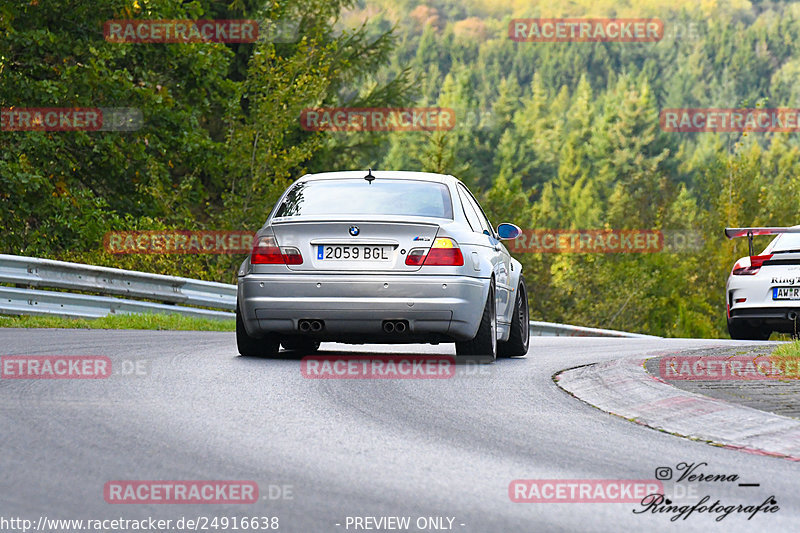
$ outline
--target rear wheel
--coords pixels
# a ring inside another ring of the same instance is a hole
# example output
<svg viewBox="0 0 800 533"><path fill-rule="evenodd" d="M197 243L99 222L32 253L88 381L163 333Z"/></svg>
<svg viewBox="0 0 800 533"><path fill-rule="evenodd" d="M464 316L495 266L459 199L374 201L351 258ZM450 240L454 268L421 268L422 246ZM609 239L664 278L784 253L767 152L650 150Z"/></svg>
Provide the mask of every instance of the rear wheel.
<svg viewBox="0 0 800 533"><path fill-rule="evenodd" d="M308 354L316 352L320 346L320 342L302 338L290 338L281 340L281 344L285 350L297 353L298 354Z"/></svg>
<svg viewBox="0 0 800 533"><path fill-rule="evenodd" d="M236 333L237 347L240 354L244 356L259 357L271 357L277 355L279 347L278 341L272 337L260 338L262 339L251 337L246 331L241 317L241 313L237 304L236 313Z"/></svg>
<svg viewBox="0 0 800 533"><path fill-rule="evenodd" d="M456 352L457 356L462 357L466 360L484 363L491 363L495 361L497 354L495 289L493 281L490 286L481 321L476 336L472 339L468 341L456 342Z"/></svg>
<svg viewBox="0 0 800 533"><path fill-rule="evenodd" d="M728 320L727 324L729 333L732 339L739 340L768 340L772 332L768 330L764 330L759 327L754 327L744 322Z"/></svg>
<svg viewBox="0 0 800 533"><path fill-rule="evenodd" d="M498 356L505 357L517 357L526 356L528 349L530 332L529 315L527 293L523 276L520 275L509 337L508 341L499 343L498 346Z"/></svg>

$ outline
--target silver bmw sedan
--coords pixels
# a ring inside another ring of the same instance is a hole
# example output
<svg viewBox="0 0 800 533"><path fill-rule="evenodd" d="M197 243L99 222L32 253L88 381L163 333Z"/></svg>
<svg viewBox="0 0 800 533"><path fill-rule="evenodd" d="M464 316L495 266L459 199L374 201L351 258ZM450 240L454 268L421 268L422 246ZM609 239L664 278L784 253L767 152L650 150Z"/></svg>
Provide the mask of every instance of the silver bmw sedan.
<svg viewBox="0 0 800 533"><path fill-rule="evenodd" d="M525 356L529 338L527 294L521 264L512 257L501 241L518 238L522 230L511 224L500 224L496 231L467 187L453 176L428 173L372 170L323 173L303 176L284 192L255 238L252 252L239 268L236 318L237 345L241 355L266 357L276 355L281 345L287 350L312 354L323 340L346 343L455 343L457 354L490 363L498 356Z"/></svg>

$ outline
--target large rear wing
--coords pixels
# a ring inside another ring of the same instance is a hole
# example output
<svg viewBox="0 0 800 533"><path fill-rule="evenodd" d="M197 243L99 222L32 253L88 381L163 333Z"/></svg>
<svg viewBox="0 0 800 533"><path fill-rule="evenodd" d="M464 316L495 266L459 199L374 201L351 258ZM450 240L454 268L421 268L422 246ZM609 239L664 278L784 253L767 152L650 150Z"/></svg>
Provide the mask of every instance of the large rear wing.
<svg viewBox="0 0 800 533"><path fill-rule="evenodd" d="M754 257L753 238L755 236L768 235L776 235L786 233L800 233L800 227L753 227L749 228L725 228L725 236L729 239L748 236L749 250L749 255Z"/></svg>

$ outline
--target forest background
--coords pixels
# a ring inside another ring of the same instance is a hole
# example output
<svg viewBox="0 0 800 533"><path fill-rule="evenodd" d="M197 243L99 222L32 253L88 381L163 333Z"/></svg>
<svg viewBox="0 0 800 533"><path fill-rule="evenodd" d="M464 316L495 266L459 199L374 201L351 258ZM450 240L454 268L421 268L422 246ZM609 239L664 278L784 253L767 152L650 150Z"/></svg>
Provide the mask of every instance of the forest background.
<svg viewBox="0 0 800 533"><path fill-rule="evenodd" d="M800 191L800 140L795 133L683 133L662 131L658 113L665 108L800 108L800 3L728 1L496 0L307 0L265 1L74 0L66 7L46 0L9 0L0 5L0 107L136 107L143 113L143 127L136 132L0 132L0 251L234 283L241 255L111 255L103 249L103 236L110 231L175 229L258 230L284 187L306 172L369 168L439 171L460 177L475 192L493 224L509 221L527 229L655 229L696 234L695 245L653 253L513 253L525 266L533 319L681 337L726 337L724 283L735 259L746 254L746 242L728 242L721 231L727 226L796 224ZM509 20L522 17L580 17L661 18L665 36L656 43L516 43L508 37ZM255 19L261 22L261 38L252 44L125 44L105 42L101 28L107 19ZM437 132L306 132L298 119L304 108L329 107L440 106L456 110L456 128Z"/></svg>

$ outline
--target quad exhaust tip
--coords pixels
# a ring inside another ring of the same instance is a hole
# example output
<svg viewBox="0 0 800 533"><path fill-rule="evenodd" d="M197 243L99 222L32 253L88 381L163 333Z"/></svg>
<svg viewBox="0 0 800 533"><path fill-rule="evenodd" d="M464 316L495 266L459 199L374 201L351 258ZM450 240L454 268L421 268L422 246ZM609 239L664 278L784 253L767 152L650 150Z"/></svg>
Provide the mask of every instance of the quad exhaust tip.
<svg viewBox="0 0 800 533"><path fill-rule="evenodd" d="M320 320L315 320L303 319L298 321L298 328L300 331L305 333L310 332L318 332L322 330L324 326L324 322Z"/></svg>
<svg viewBox="0 0 800 533"><path fill-rule="evenodd" d="M383 329L385 333L396 333L400 334L409 330L407 321L403 320L397 321L383 321Z"/></svg>

